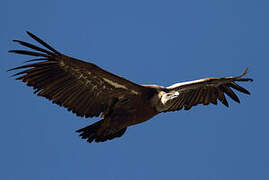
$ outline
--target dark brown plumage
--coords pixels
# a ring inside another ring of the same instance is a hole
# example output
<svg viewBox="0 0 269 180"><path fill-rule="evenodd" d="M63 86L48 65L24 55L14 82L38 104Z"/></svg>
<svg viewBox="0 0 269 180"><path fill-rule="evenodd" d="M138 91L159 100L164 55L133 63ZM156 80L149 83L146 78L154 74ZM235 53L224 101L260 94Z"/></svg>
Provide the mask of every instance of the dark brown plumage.
<svg viewBox="0 0 269 180"><path fill-rule="evenodd" d="M220 78L209 78L182 83L178 83L168 87L164 87L156 85L140 85L132 82L124 78L106 71L91 63L82 61L62 54L31 33L27 32L29 36L44 46L47 50L26 42L15 40L13 41L36 51L20 50L11 50L8 52L19 54L34 56L38 58L26 61L32 63L8 70L23 70L12 76L20 76L15 79L25 82L29 86L33 87L34 91L38 96L42 96L82 117L97 117L101 115L102 120L84 128L77 130L82 138L90 142L101 142L122 136L125 132L128 126L143 122L162 112L174 111L182 109L188 110L193 106L200 104L208 105L209 103L216 104L219 99L224 105L228 107L228 103L224 94L228 95L235 101L239 103L239 99L232 89L239 91L246 94L250 94L247 90L237 84L236 81L252 81L252 79L242 78L247 72L247 68L240 76Z"/></svg>

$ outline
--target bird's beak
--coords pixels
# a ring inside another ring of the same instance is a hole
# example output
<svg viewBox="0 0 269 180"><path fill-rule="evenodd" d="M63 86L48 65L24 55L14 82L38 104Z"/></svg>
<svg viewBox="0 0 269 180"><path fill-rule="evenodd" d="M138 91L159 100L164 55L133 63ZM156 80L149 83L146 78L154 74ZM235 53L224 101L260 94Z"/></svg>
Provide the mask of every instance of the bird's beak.
<svg viewBox="0 0 269 180"><path fill-rule="evenodd" d="M179 93L179 92L176 91L171 97L173 99L178 97Z"/></svg>

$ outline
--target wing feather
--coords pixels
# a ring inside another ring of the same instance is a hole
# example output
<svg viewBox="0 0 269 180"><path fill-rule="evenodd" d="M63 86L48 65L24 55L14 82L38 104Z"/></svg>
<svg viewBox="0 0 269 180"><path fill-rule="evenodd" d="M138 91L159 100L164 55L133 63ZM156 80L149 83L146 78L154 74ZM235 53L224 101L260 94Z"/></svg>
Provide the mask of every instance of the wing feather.
<svg viewBox="0 0 269 180"><path fill-rule="evenodd" d="M240 86L234 82L233 82L229 84L228 85L234 89L246 94L250 95L250 92L244 88Z"/></svg>
<svg viewBox="0 0 269 180"><path fill-rule="evenodd" d="M33 34L27 31L28 35L43 46L45 47L42 48L32 44L18 40L13 41L23 46L29 48L34 51L26 50L10 50L11 53L40 57L25 62L35 62L33 63L13 68L7 71L22 70L14 74L11 76L16 76L16 79L26 83L29 86L33 87L38 96L42 96L61 106L63 106L79 116L84 116L88 117L99 116L101 112L103 112L108 105L111 98L123 96L136 96L142 94L147 88L132 82L128 80L104 70L92 63L85 62L62 54Z"/></svg>
<svg viewBox="0 0 269 180"><path fill-rule="evenodd" d="M201 88L198 88L195 92L193 96L191 101L190 101L189 105L190 107L193 103L194 105L197 104L198 100L197 97L198 97L201 90Z"/></svg>
<svg viewBox="0 0 269 180"><path fill-rule="evenodd" d="M208 105L210 102L210 98L209 100L210 96L210 88L208 88L206 89L205 98L203 102L204 105Z"/></svg>
<svg viewBox="0 0 269 180"><path fill-rule="evenodd" d="M206 96L206 87L202 87L202 88L199 99L199 104L203 103L204 100Z"/></svg>
<svg viewBox="0 0 269 180"><path fill-rule="evenodd" d="M226 92L224 93L226 94L235 101L239 103L240 103L240 101L238 97L232 90L230 90L232 89L227 86L221 86L219 87L223 90L222 91Z"/></svg>
<svg viewBox="0 0 269 180"><path fill-rule="evenodd" d="M218 99L227 107L229 107L229 105L227 101L223 91L222 92L220 88L217 88L218 94Z"/></svg>
<svg viewBox="0 0 269 180"><path fill-rule="evenodd" d="M195 92L196 91L191 90L190 93L186 94L185 96L184 109L187 110L190 108L189 105L192 98Z"/></svg>
<svg viewBox="0 0 269 180"><path fill-rule="evenodd" d="M217 90L214 86L212 89L211 98L211 103L217 105Z"/></svg>
<svg viewBox="0 0 269 180"><path fill-rule="evenodd" d="M245 94L250 94L250 92L236 83L236 81L246 82L247 81L254 81L250 78L241 78L247 74L248 69L246 69L241 75L233 77L215 78L208 78L192 81L180 83L177 83L166 88L167 93L173 92L177 92L179 93L178 97L173 99L172 106L164 112L170 111L174 111L182 109L183 105L185 110L189 110L193 106L200 104L207 105L211 103L217 105L217 99L228 108L229 106L228 102L225 96L225 94L235 101L240 103L240 100L236 94L232 89L236 90Z"/></svg>

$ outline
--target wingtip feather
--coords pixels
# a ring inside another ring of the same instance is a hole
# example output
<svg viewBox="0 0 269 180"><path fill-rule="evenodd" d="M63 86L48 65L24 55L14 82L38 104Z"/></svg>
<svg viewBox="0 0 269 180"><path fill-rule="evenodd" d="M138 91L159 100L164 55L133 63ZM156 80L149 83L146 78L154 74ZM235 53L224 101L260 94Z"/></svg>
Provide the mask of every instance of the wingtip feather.
<svg viewBox="0 0 269 180"><path fill-rule="evenodd" d="M247 66L244 71L237 77L239 79L244 76L249 72L249 68Z"/></svg>
<svg viewBox="0 0 269 180"><path fill-rule="evenodd" d="M242 74L242 76L246 75L248 73L249 69L250 68L246 67Z"/></svg>
<svg viewBox="0 0 269 180"><path fill-rule="evenodd" d="M30 36L34 36L34 34L29 31L26 31L26 33Z"/></svg>
<svg viewBox="0 0 269 180"><path fill-rule="evenodd" d="M53 48L48 44L32 33L28 31L25 32L32 38L38 42L42 45L50 50L55 53L59 55L62 54Z"/></svg>

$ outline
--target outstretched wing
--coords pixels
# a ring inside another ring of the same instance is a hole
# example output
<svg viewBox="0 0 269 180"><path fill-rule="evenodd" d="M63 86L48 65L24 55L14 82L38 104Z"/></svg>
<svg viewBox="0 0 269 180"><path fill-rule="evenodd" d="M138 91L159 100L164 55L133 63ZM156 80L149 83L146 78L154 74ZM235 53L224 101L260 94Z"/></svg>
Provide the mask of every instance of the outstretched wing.
<svg viewBox="0 0 269 180"><path fill-rule="evenodd" d="M226 99L225 94L235 101L241 103L239 99L232 89L236 90L249 95L249 91L244 88L240 86L235 82L254 81L249 78L241 78L246 74L248 70L247 68L240 76L231 77L217 78L208 78L192 81L180 83L177 83L171 86L167 87L168 92L177 92L179 93L178 97L173 99L172 105L167 111L174 111L182 109L184 107L185 110L189 110L193 106L200 104L207 105L211 103L216 105L218 98L227 108L229 105Z"/></svg>
<svg viewBox="0 0 269 180"><path fill-rule="evenodd" d="M19 54L34 56L39 57L25 62L34 62L34 63L25 65L8 70L8 71L15 70L23 70L13 75L14 76L21 75L15 79L21 80L34 89L38 96L43 96L55 103L66 108L79 116L91 117L98 116L108 108L114 98L121 96L137 96L146 88L121 77L106 71L91 63L85 62L62 54L50 46L33 34L27 31L28 35L46 48L48 49L41 48L29 43L17 40L13 40L16 42L35 51L21 50L11 50L8 52Z"/></svg>

